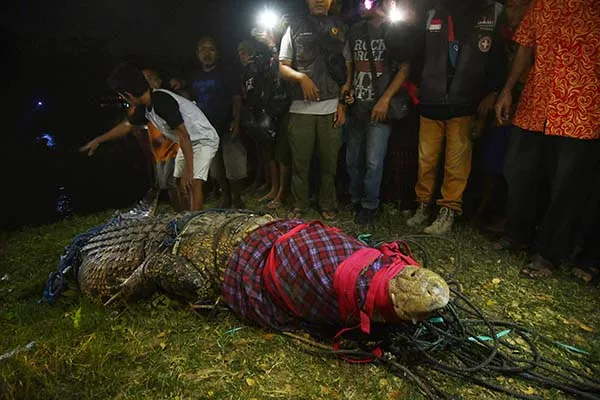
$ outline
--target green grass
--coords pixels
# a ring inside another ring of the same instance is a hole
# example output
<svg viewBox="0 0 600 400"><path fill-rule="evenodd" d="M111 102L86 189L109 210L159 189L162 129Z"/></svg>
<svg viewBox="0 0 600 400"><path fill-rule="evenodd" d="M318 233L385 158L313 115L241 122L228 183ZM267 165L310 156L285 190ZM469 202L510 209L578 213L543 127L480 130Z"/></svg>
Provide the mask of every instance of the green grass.
<svg viewBox="0 0 600 400"><path fill-rule="evenodd" d="M48 273L54 270L64 247L78 234L107 220L113 211L88 216L77 216L51 225L28 227L0 236L0 277L7 276L0 284L0 355L35 340L35 348L0 362L0 398L9 399L384 399L419 399L423 398L413 385L373 365L351 365L336 359L307 353L295 340L240 323L233 315L225 312L203 315L191 311L187 305L176 303L161 295L118 310L107 309L71 291L55 305L38 304ZM597 360L600 347L599 288L584 286L572 278L567 270L559 271L553 278L534 281L519 278L518 271L525 261L525 256L496 252L490 249L490 242L467 225L459 225L453 235L459 244L462 262L457 276L465 292L490 316L517 321L534 328L552 338L592 352ZM453 379L433 375L436 383L449 392L467 399L502 399L507 397ZM387 206L379 218L377 237L390 239L408 232L399 213ZM450 245L431 240L426 242L434 269L442 270L455 267L456 261ZM514 378L498 378L516 389L548 398L564 398L559 392L542 390ZM336 224L351 234L360 234L348 213L343 213ZM578 365L577 358L556 350L553 357L570 358L573 365ZM256 203L250 202L249 206L259 208Z"/></svg>

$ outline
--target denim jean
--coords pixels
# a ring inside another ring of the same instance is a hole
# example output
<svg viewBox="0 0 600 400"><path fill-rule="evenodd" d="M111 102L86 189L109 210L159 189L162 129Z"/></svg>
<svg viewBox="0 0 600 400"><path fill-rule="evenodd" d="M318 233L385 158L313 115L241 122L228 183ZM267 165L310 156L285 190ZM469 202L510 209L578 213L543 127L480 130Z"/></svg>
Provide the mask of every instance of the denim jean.
<svg viewBox="0 0 600 400"><path fill-rule="evenodd" d="M348 125L349 135L346 153L346 160L348 172L350 179L350 196L353 203L361 203L363 208L374 210L379 207L380 199L380 188L382 180L384 163L391 131L391 126L387 124L375 123L367 119L352 117Z"/></svg>

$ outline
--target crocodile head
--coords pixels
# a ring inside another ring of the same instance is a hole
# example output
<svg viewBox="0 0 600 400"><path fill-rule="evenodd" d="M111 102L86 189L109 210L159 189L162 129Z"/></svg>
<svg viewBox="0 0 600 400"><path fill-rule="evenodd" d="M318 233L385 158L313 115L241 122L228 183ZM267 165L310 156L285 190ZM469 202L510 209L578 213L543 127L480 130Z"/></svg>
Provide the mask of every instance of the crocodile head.
<svg viewBox="0 0 600 400"><path fill-rule="evenodd" d="M389 281L388 291L395 311L400 319L405 320L419 321L427 318L432 311L445 307L449 300L449 287L443 278L436 273L428 269L415 266L407 266Z"/></svg>

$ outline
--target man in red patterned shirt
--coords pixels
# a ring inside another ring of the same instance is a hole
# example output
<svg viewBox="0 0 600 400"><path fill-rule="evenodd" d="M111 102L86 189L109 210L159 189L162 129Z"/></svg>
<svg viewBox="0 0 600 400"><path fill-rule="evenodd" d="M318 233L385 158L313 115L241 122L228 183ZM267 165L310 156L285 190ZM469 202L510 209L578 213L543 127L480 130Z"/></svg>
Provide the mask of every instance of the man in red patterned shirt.
<svg viewBox="0 0 600 400"><path fill-rule="evenodd" d="M496 103L496 114L501 123L508 119L512 101L511 91L524 70L534 63L518 106L514 121L515 131L507 159L505 174L509 185L507 236L496 243L496 249L524 247L530 244L528 239L534 237L534 256L530 264L521 271L525 275L533 278L551 275L552 271L572 250L585 209L582 205L586 202L595 176L600 170L600 0L535 0L522 22L514 38L519 45L509 78ZM540 205L545 206L542 213L538 212Z"/></svg>

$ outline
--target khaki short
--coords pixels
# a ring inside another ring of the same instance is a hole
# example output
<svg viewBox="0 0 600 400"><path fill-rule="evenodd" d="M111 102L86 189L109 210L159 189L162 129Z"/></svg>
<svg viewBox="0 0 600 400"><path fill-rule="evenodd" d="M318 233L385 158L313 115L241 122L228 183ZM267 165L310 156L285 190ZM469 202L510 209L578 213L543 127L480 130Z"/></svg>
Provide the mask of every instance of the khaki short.
<svg viewBox="0 0 600 400"><path fill-rule="evenodd" d="M193 178L206 181L208 176L210 166L218 149L217 147L209 146L205 145L199 141L192 142L193 156L193 166L194 171ZM177 154L175 161L174 177L179 178L183 176L185 162L181 147Z"/></svg>
<svg viewBox="0 0 600 400"><path fill-rule="evenodd" d="M239 136L231 140L226 134L221 137L221 143L219 151L216 157L215 156L210 167L210 176L213 178L218 180L224 174L228 180L232 180L233 181L243 179L247 177L247 152Z"/></svg>

